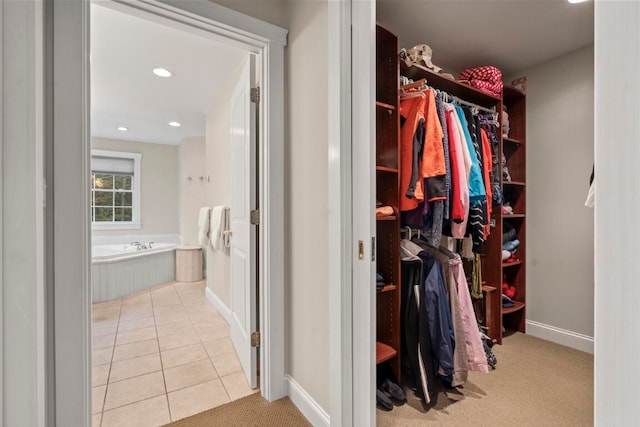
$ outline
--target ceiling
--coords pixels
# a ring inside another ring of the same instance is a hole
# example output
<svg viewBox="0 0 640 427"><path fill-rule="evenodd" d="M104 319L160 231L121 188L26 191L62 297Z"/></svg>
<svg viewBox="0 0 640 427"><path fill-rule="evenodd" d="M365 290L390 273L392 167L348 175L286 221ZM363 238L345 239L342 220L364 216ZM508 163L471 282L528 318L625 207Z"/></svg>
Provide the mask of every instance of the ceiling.
<svg viewBox="0 0 640 427"><path fill-rule="evenodd" d="M203 36L96 5L92 3L91 12L91 136L98 137L176 145L185 137L205 135L206 114L215 102L218 95L247 54L240 49L227 46ZM152 70L158 67L166 68L174 74L171 78L164 78L153 75ZM181 123L181 127L172 127L167 124L172 120ZM128 127L127 133L116 129L120 126Z"/></svg>
<svg viewBox="0 0 640 427"><path fill-rule="evenodd" d="M432 0L426 1L412 0L377 0L377 21L399 37L400 47L409 48L418 44L427 44L433 49L433 63L456 75L465 68L487 65L497 66L507 76L583 47L593 45L594 25L593 1L571 5L567 0Z"/></svg>

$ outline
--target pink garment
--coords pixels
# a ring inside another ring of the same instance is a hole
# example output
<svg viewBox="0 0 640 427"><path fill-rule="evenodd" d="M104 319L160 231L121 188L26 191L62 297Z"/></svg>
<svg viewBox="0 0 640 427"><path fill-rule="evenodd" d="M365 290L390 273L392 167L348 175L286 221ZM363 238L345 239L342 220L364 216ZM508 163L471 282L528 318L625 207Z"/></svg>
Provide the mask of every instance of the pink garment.
<svg viewBox="0 0 640 427"><path fill-rule="evenodd" d="M453 278L455 279L458 296L459 307L466 343L466 351L469 371L488 373L488 366L486 357L474 311L464 270L460 259L450 259L449 262Z"/></svg>
<svg viewBox="0 0 640 427"><path fill-rule="evenodd" d="M459 223L452 221L451 227L452 237L458 239L464 238L467 226L469 210L469 187L468 182L470 167L470 157L467 165L465 158L464 147L467 147L462 142L463 135L460 134L460 124L459 119L452 105L445 104L446 113L455 124L454 126L448 127L449 141L450 161L456 163L457 167L451 170L457 172L457 177L454 181L458 183L457 191L452 192L454 196L459 197L459 200L453 201L454 206L459 202L462 207L463 220Z"/></svg>

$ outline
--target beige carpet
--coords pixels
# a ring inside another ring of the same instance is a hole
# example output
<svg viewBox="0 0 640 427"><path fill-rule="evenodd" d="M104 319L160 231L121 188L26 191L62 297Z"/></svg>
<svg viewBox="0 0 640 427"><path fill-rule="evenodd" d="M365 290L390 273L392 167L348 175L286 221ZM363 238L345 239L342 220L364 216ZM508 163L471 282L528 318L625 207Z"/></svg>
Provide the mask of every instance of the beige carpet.
<svg viewBox="0 0 640 427"><path fill-rule="evenodd" d="M268 402L257 393L193 416L168 424L168 427L285 427L305 427L311 425L287 397L271 403Z"/></svg>
<svg viewBox="0 0 640 427"><path fill-rule="evenodd" d="M518 333L505 337L502 345L493 346L498 362L497 369L487 374L472 373L464 387L458 391L439 392L437 404L425 412L420 401L409 391L409 402L388 412L377 410L378 427L400 426L405 427L432 425L463 426L593 426L593 356L588 354Z"/></svg>

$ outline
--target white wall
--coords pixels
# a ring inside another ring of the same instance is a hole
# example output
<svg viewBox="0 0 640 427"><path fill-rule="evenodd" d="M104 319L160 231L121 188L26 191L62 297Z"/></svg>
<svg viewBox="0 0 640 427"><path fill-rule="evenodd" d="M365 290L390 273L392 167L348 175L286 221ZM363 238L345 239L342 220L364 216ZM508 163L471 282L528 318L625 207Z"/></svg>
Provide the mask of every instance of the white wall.
<svg viewBox="0 0 640 427"><path fill-rule="evenodd" d="M638 141L638 118L640 114L640 51L637 46L640 39L640 2L596 1L595 9L596 108L596 136L595 141L596 165L595 244L595 309L596 323L595 338L595 426L629 426L638 425L640 410L637 399L640 394L640 365L637 358L640 353L640 324L639 320L640 290L638 283L638 243L640 239L640 228L636 226L640 204L640 187L638 183L638 166L640 162L640 145Z"/></svg>
<svg viewBox="0 0 640 427"><path fill-rule="evenodd" d="M275 25L285 28L287 27L286 16L286 2L281 0L209 0L213 2L237 11Z"/></svg>
<svg viewBox="0 0 640 427"><path fill-rule="evenodd" d="M328 31L328 7L326 1L293 1L288 4L289 20L289 44L287 50L287 134L285 149L285 190L286 280L288 341L288 373L323 408L328 412L330 403L329 386L329 357L328 202L328 69L327 35Z"/></svg>
<svg viewBox="0 0 640 427"><path fill-rule="evenodd" d="M179 215L179 231L181 235L183 244L188 245L198 245L198 217L200 208L206 205L206 192L209 184L206 179L207 175L205 153L205 137L193 137L191 138L185 138L178 144L178 185L179 199L178 203ZM199 180L199 177L204 177L205 180ZM191 180L187 179L191 176Z"/></svg>
<svg viewBox="0 0 640 427"><path fill-rule="evenodd" d="M178 208L179 193L178 188L178 147L175 146L98 138L91 138L92 149L141 153L141 215L142 227L138 230L93 231L92 235L96 237L119 235L170 234L179 233Z"/></svg>
<svg viewBox="0 0 640 427"><path fill-rule="evenodd" d="M594 159L594 83L593 46L589 46L519 73L515 77L527 77L527 249L527 320L538 323L526 326L529 333L579 348L592 350L592 344L586 337L572 337L557 331L547 329L539 324L546 325L593 338L594 322L593 210L584 206Z"/></svg>

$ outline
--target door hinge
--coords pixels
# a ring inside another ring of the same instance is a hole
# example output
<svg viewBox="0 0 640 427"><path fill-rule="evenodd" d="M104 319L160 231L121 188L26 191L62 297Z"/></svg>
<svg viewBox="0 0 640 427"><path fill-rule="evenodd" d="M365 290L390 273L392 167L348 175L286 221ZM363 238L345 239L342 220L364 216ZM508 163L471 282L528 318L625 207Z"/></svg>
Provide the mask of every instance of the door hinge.
<svg viewBox="0 0 640 427"><path fill-rule="evenodd" d="M260 102L260 87L255 87L257 88L251 88L250 95L250 99L252 103L259 104Z"/></svg>
<svg viewBox="0 0 640 427"><path fill-rule="evenodd" d="M253 225L260 225L260 210L252 210L250 214L250 223Z"/></svg>
<svg viewBox="0 0 640 427"><path fill-rule="evenodd" d="M251 335L251 346L254 347L260 347L260 333L259 331L257 332L253 332Z"/></svg>

